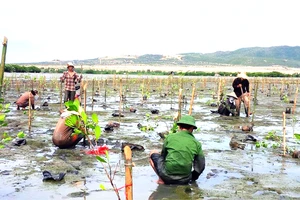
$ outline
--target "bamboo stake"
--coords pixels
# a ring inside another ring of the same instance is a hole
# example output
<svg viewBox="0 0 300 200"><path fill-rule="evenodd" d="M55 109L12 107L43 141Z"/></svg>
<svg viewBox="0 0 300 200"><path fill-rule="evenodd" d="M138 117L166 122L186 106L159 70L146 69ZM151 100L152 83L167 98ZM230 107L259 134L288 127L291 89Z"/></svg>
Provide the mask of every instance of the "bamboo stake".
<svg viewBox="0 0 300 200"><path fill-rule="evenodd" d="M119 88L120 86L119 94L120 98L119 107L119 123L121 120L121 114L122 100L122 78L120 78L120 84Z"/></svg>
<svg viewBox="0 0 300 200"><path fill-rule="evenodd" d="M132 160L132 154L131 150L129 146L125 146L124 148L125 162L125 190L126 200L132 200L133 198L133 191L132 174L132 165L133 167Z"/></svg>
<svg viewBox="0 0 300 200"><path fill-rule="evenodd" d="M0 71L0 98L2 94L2 92L3 79L4 75L5 61L6 57L7 43L8 41L6 37L5 36L3 41L2 45L3 43L2 54L1 60Z"/></svg>
<svg viewBox="0 0 300 200"><path fill-rule="evenodd" d="M195 84L193 84L192 95L190 103L189 111L189 115L193 114L192 113L192 109L194 100L195 92Z"/></svg>
<svg viewBox="0 0 300 200"><path fill-rule="evenodd" d="M293 110L292 108L292 114L296 113L295 112L297 99L298 93L298 88L297 86L294 100Z"/></svg>
<svg viewBox="0 0 300 200"><path fill-rule="evenodd" d="M86 101L87 97L86 99L87 91L86 90L87 86L87 82L85 82L83 88L84 96L83 94L84 98L84 112L86 112Z"/></svg>
<svg viewBox="0 0 300 200"><path fill-rule="evenodd" d="M283 156L285 156L286 150L286 116L284 111L283 113Z"/></svg>
<svg viewBox="0 0 300 200"><path fill-rule="evenodd" d="M252 116L252 121L251 119L252 123L254 122L255 108L256 110L257 100L258 85L258 81L256 79L255 84L254 99L253 105Z"/></svg>
<svg viewBox="0 0 300 200"><path fill-rule="evenodd" d="M107 90L107 79L105 79L104 84L104 100L106 106L106 102Z"/></svg>
<svg viewBox="0 0 300 200"><path fill-rule="evenodd" d="M217 96L217 101L219 104L220 100L220 96L221 84L221 80L219 77L218 81L218 85Z"/></svg>
<svg viewBox="0 0 300 200"><path fill-rule="evenodd" d="M62 83L60 80L60 110L62 110Z"/></svg>
<svg viewBox="0 0 300 200"><path fill-rule="evenodd" d="M249 90L248 103L247 108L248 106L247 115L250 116L250 108L251 102L250 104L251 100L251 94L252 88L250 83L249 86Z"/></svg>
<svg viewBox="0 0 300 200"><path fill-rule="evenodd" d="M31 93L29 93L29 102L28 117L28 128L29 136L31 133L31 97L30 99Z"/></svg>
<svg viewBox="0 0 300 200"><path fill-rule="evenodd" d="M93 112L94 100L94 91L95 79L93 79L92 82L92 110Z"/></svg>
<svg viewBox="0 0 300 200"><path fill-rule="evenodd" d="M182 88L179 89L179 94L178 99L179 97L178 108L178 115L177 118L178 116L177 120L179 120L181 117L181 109L182 105L181 107L182 103Z"/></svg>

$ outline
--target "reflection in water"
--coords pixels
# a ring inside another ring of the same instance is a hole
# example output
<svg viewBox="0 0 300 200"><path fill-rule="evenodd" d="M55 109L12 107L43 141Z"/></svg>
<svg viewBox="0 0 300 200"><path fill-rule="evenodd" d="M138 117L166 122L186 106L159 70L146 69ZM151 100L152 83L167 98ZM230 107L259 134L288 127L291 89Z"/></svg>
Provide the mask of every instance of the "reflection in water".
<svg viewBox="0 0 300 200"><path fill-rule="evenodd" d="M203 197L203 192L198 186L196 182L191 183L193 184L187 185L166 185L162 184L158 185L157 189L149 196L148 200L156 200L169 199L176 200L183 199L181 200L188 199L198 199L202 197Z"/></svg>

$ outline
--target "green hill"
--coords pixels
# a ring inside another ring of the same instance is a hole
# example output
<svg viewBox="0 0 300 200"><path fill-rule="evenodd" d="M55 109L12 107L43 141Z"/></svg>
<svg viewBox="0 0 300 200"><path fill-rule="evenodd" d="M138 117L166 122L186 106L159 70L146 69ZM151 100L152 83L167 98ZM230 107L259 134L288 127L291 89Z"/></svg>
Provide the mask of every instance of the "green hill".
<svg viewBox="0 0 300 200"><path fill-rule="evenodd" d="M300 67L300 46L290 47L292 46L275 46L273 47L257 47L243 48L233 51L220 51L213 53L201 54L203 53L184 53L176 55L169 56L156 54L147 54L139 56L130 55L126 55L121 57L105 57L81 60L71 60L77 65L214 65L221 64L251 66L269 66L278 65L290 67ZM32 65L37 64L53 64L53 62L42 62L38 63L30 63ZM59 63L64 64L69 61L59 61ZM29 63L26 63L27 66Z"/></svg>

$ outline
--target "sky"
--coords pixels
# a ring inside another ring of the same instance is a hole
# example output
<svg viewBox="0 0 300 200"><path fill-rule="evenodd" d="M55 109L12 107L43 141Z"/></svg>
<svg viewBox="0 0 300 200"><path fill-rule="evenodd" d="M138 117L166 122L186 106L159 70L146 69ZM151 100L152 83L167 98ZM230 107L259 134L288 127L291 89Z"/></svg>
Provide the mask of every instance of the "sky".
<svg viewBox="0 0 300 200"><path fill-rule="evenodd" d="M291 46L300 46L300 28L299 24L300 14L299 10L300 0L156 0L42 0L2 0L0 4L0 39L2 44L4 37L8 38L6 57L6 63L16 63L39 62L56 60L67 61L96 58L110 56L154 54L173 55L184 53L210 53L218 51L233 51L240 48L253 47L265 47L286 45Z"/></svg>

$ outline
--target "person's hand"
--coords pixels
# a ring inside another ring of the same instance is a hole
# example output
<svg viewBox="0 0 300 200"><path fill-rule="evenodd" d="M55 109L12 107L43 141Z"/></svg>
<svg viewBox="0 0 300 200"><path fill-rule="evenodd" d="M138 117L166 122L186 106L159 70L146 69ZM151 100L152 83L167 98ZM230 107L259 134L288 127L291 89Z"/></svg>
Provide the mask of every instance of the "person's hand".
<svg viewBox="0 0 300 200"><path fill-rule="evenodd" d="M242 84L238 84L238 87L242 87Z"/></svg>

